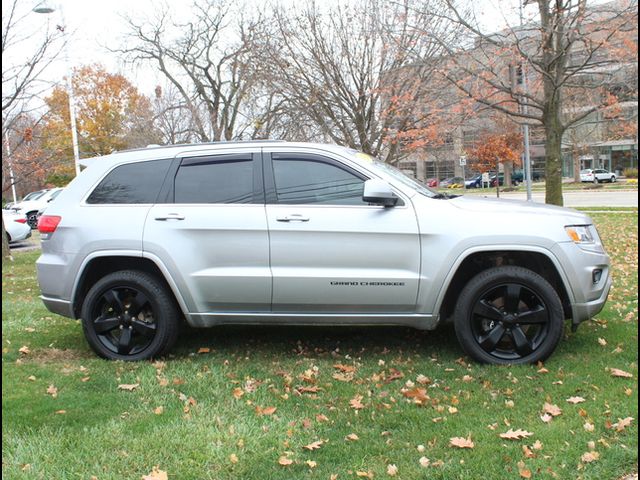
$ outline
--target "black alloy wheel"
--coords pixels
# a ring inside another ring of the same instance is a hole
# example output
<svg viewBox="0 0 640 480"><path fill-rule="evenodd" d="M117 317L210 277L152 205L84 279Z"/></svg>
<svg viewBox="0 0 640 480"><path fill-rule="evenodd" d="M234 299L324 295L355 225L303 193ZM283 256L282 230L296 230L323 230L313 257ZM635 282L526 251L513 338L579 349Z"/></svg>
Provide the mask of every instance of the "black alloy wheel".
<svg viewBox="0 0 640 480"><path fill-rule="evenodd" d="M547 358L555 348L562 335L564 324L564 317L561 301L552 286L543 278L531 271L520 267L497 267L482 272L472 279L462 291L455 313L456 333L465 351L476 360L487 363L506 364L533 363Z"/></svg>
<svg viewBox="0 0 640 480"><path fill-rule="evenodd" d="M89 343L96 353L104 358L126 360L140 360L162 355L172 346L176 339L179 319L179 313L172 296L166 290L163 285L153 277L145 273L136 271L121 271L105 276L89 291L83 305L82 315L84 332Z"/></svg>

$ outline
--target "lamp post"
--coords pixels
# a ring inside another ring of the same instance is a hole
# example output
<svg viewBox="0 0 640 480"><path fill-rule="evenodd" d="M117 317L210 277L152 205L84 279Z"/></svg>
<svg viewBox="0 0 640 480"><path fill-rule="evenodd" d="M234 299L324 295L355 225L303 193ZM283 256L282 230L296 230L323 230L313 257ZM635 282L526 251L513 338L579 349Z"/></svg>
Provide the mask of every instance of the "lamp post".
<svg viewBox="0 0 640 480"><path fill-rule="evenodd" d="M64 55L68 73L67 76L67 90L69 106L70 122L74 160L74 164L76 176L80 173L80 161L78 138L76 123L76 115L75 102L73 90L72 76L73 72L69 59L67 42L64 43ZM33 9L34 13L49 14L54 12L55 8L50 5L45 0L36 5ZM66 37L66 26L61 6L60 13L62 21L62 25L58 25L57 28Z"/></svg>
<svg viewBox="0 0 640 480"><path fill-rule="evenodd" d="M524 147L524 167L527 201L532 201L532 179L530 153L530 142L529 127L528 123L524 123L523 127ZM522 111L526 116L528 113L528 100L526 96L528 93L527 80L526 71L527 73L526 63L522 61L522 86L523 90L522 103ZM520 0L519 5L520 23L520 27L523 28L523 2ZM525 117L525 122L529 122L528 121Z"/></svg>

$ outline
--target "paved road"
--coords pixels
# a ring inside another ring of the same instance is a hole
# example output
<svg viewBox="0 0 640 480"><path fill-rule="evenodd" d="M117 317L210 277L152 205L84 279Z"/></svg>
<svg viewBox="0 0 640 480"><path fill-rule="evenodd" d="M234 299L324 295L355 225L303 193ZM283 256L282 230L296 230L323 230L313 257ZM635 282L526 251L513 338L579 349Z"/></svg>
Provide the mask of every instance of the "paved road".
<svg viewBox="0 0 640 480"><path fill-rule="evenodd" d="M638 190L620 191L605 191L584 190L580 191L566 191L562 193L565 207L588 207L593 206L598 207L613 207L617 206L624 207L638 207ZM526 192L501 192L501 198L526 200ZM534 202L544 203L544 192L533 192L532 198ZM495 197L495 189L490 193L484 195L488 197Z"/></svg>

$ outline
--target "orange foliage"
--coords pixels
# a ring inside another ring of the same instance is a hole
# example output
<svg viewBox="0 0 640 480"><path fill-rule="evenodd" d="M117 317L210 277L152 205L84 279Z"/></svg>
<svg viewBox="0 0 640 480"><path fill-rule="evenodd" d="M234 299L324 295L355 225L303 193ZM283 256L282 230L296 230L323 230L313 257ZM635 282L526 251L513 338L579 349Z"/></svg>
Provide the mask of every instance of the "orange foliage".
<svg viewBox="0 0 640 480"><path fill-rule="evenodd" d="M497 170L499 163L511 162L515 165L520 164L520 157L522 150L522 137L520 133L515 131L501 133L485 133L469 153L470 157L469 162L473 169L483 172L493 170Z"/></svg>

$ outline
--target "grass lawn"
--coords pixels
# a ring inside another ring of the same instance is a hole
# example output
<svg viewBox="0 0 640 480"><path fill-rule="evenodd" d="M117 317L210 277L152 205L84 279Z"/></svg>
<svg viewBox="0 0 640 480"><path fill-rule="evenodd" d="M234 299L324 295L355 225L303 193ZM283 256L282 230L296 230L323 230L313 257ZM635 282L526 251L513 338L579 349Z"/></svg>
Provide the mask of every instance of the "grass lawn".
<svg viewBox="0 0 640 480"><path fill-rule="evenodd" d="M15 262L3 262L2 409L3 434L2 475L10 479L140 479L156 466L171 479L314 479L385 478L476 479L618 479L637 470L638 357L637 292L637 214L593 214L612 259L615 284L604 312L566 337L553 356L542 366L501 367L476 365L463 356L450 326L428 334L401 328L222 328L185 332L172 356L157 362L127 363L98 360L85 344L79 323L48 313L39 301L34 266L37 252L15 254ZM525 430L526 437L511 441L498 436L510 430ZM470 440L474 448L456 448L449 444L454 436ZM619 368L633 377L613 376Z"/></svg>

